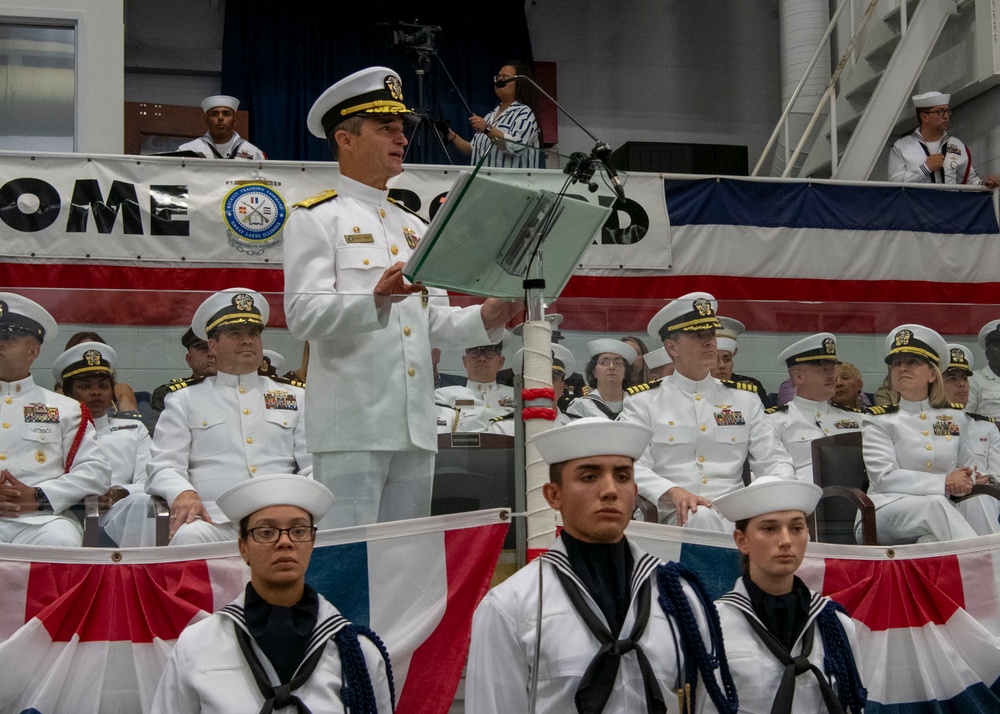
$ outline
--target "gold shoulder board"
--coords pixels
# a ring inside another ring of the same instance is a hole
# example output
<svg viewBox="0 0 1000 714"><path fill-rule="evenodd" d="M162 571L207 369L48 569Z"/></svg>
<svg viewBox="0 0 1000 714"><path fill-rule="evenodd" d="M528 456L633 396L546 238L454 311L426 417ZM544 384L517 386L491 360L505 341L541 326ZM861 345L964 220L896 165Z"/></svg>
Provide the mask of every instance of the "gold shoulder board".
<svg viewBox="0 0 1000 714"><path fill-rule="evenodd" d="M338 195L335 190L328 190L302 200L294 204L293 207L311 208L334 198Z"/></svg>

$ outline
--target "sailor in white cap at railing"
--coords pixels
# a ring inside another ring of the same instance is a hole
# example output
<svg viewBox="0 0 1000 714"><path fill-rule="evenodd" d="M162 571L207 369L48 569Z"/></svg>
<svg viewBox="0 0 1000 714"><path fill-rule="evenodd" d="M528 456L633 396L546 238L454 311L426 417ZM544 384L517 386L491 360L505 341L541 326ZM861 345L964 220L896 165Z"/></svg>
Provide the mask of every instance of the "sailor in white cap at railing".
<svg viewBox="0 0 1000 714"><path fill-rule="evenodd" d="M237 98L226 95L213 95L201 101L201 107L204 112L208 130L206 134L178 147L178 151L194 151L206 158L227 159L239 159L262 161L267 158L264 152L239 135L235 130L236 113L240 103Z"/></svg>

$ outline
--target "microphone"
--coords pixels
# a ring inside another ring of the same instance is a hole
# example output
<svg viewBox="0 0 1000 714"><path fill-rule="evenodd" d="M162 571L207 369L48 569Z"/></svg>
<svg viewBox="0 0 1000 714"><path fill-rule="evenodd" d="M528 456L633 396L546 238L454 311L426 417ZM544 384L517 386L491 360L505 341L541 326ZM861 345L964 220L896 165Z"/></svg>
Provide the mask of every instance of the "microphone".
<svg viewBox="0 0 1000 714"><path fill-rule="evenodd" d="M494 86L497 88L501 88L514 81L519 77L516 76L516 77L495 79L494 82Z"/></svg>
<svg viewBox="0 0 1000 714"><path fill-rule="evenodd" d="M611 147L605 142L599 141L592 151L592 155L604 166L605 170L612 182L615 191L620 201L624 203L626 199L623 185L620 180L616 171L611 165L610 159L611 155Z"/></svg>

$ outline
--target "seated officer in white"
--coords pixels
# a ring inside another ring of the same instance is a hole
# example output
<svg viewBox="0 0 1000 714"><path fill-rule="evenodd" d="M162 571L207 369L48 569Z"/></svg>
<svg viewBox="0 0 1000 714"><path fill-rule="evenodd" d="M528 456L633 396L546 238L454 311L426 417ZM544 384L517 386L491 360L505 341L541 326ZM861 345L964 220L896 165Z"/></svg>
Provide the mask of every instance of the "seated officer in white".
<svg viewBox="0 0 1000 714"><path fill-rule="evenodd" d="M651 445L636 465L636 479L640 495L657 504L661 523L720 531L732 531L733 524L711 509L712 499L743 487L743 467L748 457L755 476L769 475L791 479L796 478L792 461L766 417L753 384L717 380L709 373L717 364L715 331L718 327L715 298L706 293L690 293L671 302L654 316L647 327L650 335L662 340L676 370L668 379L630 388L620 420L644 424L654 430Z"/></svg>
<svg viewBox="0 0 1000 714"><path fill-rule="evenodd" d="M831 406L828 400L833 397L835 390L837 357L835 336L829 333L818 333L797 341L779 354L778 361L786 365L795 396L791 402L765 410L769 420L793 460L797 477L802 481L813 482L811 441L835 434L860 431L862 410L847 410Z"/></svg>
<svg viewBox="0 0 1000 714"><path fill-rule="evenodd" d="M111 468L111 487L100 497L101 525L117 545L155 545L155 531L150 523L153 539L145 543L140 541L147 520L144 509L130 509L122 502L135 493L145 506L147 502L144 490L150 453L150 436L142 421L133 415L121 416L111 414L115 387L114 372L118 360L117 353L107 344L96 342L83 342L65 351L56 359L52 372L56 381L62 384L64 394L86 405L93 417L100 444ZM131 528L126 528L127 514L132 512ZM126 541L124 537L127 531L131 537Z"/></svg>
<svg viewBox="0 0 1000 714"><path fill-rule="evenodd" d="M316 535L315 523L330 509L334 495L323 485L296 475L265 475L238 484L219 496L217 504L231 522L239 524L239 552L250 568L250 580L243 594L218 612L186 628L178 638L155 693L152 710L156 714L291 712L325 714L364 712L391 714L394 706L389 658L379 638L367 628L351 624L321 595L304 582Z"/></svg>
<svg viewBox="0 0 1000 714"><path fill-rule="evenodd" d="M566 375L572 374L575 369L575 358L568 349L554 342L551 346L552 352L552 386L556 399L553 405L556 415L554 426L569 424L572 419L558 407L558 397L564 392ZM518 413L514 410L507 415L493 419L489 432L514 436L514 420ZM523 368L523 348L512 357L514 375L521 375Z"/></svg>
<svg viewBox="0 0 1000 714"><path fill-rule="evenodd" d="M731 671L739 697L739 711L749 714L862 714L867 696L859 675L863 668L853 621L839 604L808 589L795 573L803 561L809 537L806 518L814 510L822 494L821 488L811 483L784 481L765 477L736 492L717 498L713 506L737 525L733 535L743 559L743 577L737 580L733 590L716 601Z"/></svg>
<svg viewBox="0 0 1000 714"><path fill-rule="evenodd" d="M995 320L988 323L981 328L978 337L979 346L985 351L987 365L980 369L975 371L969 379L969 397L966 409L971 412L993 417L1000 417L1000 320Z"/></svg>
<svg viewBox="0 0 1000 714"><path fill-rule="evenodd" d="M36 386L30 371L45 339L53 339L58 331L55 321L47 311L35 302L12 293L0 292L0 423L0 542L71 547L82 545L83 531L79 521L68 514L68 509L91 495L102 496L111 486L111 473L86 407L78 401Z"/></svg>
<svg viewBox="0 0 1000 714"><path fill-rule="evenodd" d="M285 361L284 356L273 350L266 349L262 350L263 360L257 372L262 375L271 377L275 376L279 376L279 372L284 365Z"/></svg>
<svg viewBox="0 0 1000 714"><path fill-rule="evenodd" d="M434 391L434 398L438 408L438 433L467 432L481 432L489 429L493 419L504 417L514 411L516 403L512 387L496 383L497 374L504 366L503 347L509 336L505 330L504 337L499 343L468 348L462 358L468 377L466 386L445 386ZM447 425L440 424L442 417L446 417ZM458 423L453 420L457 415Z"/></svg>
<svg viewBox="0 0 1000 714"><path fill-rule="evenodd" d="M235 130L236 113L239 107L239 100L234 97L226 95L209 96L201 102L201 107L204 112L208 132L203 136L179 146L178 151L190 150L200 154L205 158L228 159L240 159L258 161L267 160L264 152L240 136Z"/></svg>
<svg viewBox="0 0 1000 714"><path fill-rule="evenodd" d="M172 385L154 435L146 492L166 499L171 509L170 545L229 540L237 538L236 525L229 522L214 504L219 494L231 486L262 472L292 472L311 477L312 461L305 444L304 393L301 383L281 378L260 376L257 371L263 359L261 333L269 317L269 305L261 294L245 288L231 288L207 298L193 315L192 328L197 336L208 341L209 349L216 355L217 375Z"/></svg>
<svg viewBox="0 0 1000 714"><path fill-rule="evenodd" d="M487 594L474 614L465 692L467 711L479 714L567 714L571 712L676 712L673 701L691 701L685 712L735 711L722 642L710 635L709 623L714 620L712 605L699 581L674 564L664 564L629 541L624 534L635 505L634 459L644 451L652 432L641 425L610 421L603 417L582 418L534 437L533 442L550 469L550 480L543 488L547 503L562 514L563 530L551 548ZM679 654L685 642L697 655L689 661ZM713 664L706 652L718 658Z"/></svg>
<svg viewBox="0 0 1000 714"><path fill-rule="evenodd" d="M614 419L621 413L625 390L624 386L631 366L638 357L637 351L624 341L616 339L599 339L588 342L587 347L590 359L584 369L584 375L591 390L585 395L575 399L567 406L566 413L573 417L603 416L608 419Z"/></svg>

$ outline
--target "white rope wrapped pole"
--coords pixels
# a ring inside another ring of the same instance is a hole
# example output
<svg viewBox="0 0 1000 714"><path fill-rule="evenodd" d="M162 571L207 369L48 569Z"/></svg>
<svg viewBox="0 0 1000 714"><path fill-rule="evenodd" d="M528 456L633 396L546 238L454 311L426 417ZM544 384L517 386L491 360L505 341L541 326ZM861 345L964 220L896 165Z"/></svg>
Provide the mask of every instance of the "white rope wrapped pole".
<svg viewBox="0 0 1000 714"><path fill-rule="evenodd" d="M555 540L556 526L555 511L549 507L542 493L543 485L548 482L548 465L543 461L534 445L530 441L531 437L549 430L554 425L552 420L541 418L525 418L524 429L526 445L525 452L527 536L527 551L529 560L540 552L549 548ZM524 322L523 383L525 390L552 388L551 324L544 320ZM525 401L526 410L532 407L552 409L558 408L554 401L546 399Z"/></svg>

